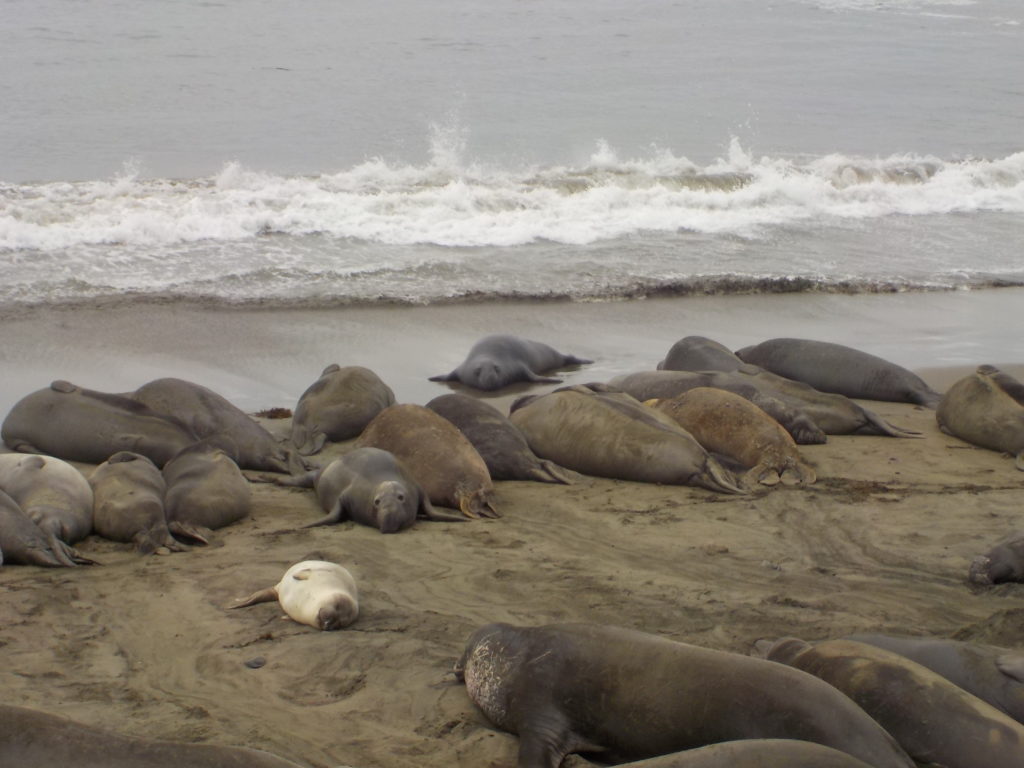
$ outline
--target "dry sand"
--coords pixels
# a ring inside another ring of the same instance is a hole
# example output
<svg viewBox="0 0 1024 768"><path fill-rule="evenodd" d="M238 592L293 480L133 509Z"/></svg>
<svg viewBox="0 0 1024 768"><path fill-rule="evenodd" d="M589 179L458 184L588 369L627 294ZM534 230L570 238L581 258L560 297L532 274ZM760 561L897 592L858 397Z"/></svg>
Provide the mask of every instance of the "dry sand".
<svg viewBox="0 0 1024 768"><path fill-rule="evenodd" d="M588 478L572 487L515 481L496 483L502 518L454 524L419 522L410 530L390 536L352 523L300 531L295 528L321 515L311 492L256 484L252 517L219 531L212 545L169 556L139 556L128 546L90 537L79 548L104 565L71 569L0 566L0 681L4 702L38 708L129 735L253 746L314 766L513 766L518 739L490 727L449 672L470 632L493 620L524 624L583 621L617 624L709 647L744 653L756 638L792 635L815 639L868 630L966 639L1017 647L1024 645L1024 585L973 588L965 581L969 561L1024 521L1024 477L1010 459L939 433L932 411L905 404L864 403L892 422L924 433L924 440L833 436L826 445L800 447L820 477L810 488L779 487L740 498L697 489ZM275 603L228 611L231 600L275 583L289 565L312 556L341 562L357 577L361 594L361 617L346 630L326 633L285 621ZM930 373L935 382L968 369ZM332 360L316 360L308 381ZM669 331L661 349L686 332ZM257 657L266 664L253 670L244 663ZM49 378L65 375L56 365Z"/></svg>

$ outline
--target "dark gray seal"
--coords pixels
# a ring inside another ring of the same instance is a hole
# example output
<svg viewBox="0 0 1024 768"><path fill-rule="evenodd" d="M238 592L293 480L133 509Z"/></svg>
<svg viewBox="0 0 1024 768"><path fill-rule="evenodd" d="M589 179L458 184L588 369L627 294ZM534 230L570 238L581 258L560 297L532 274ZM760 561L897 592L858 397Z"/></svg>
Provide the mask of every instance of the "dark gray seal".
<svg viewBox="0 0 1024 768"><path fill-rule="evenodd" d="M33 521L9 495L0 490L0 564L20 564L50 567L74 566L79 564L63 555L59 556L51 547L47 538Z"/></svg>
<svg viewBox="0 0 1024 768"><path fill-rule="evenodd" d="M670 349L664 360L657 364L657 370L704 371L734 371L744 365L744 361L722 344L703 336L687 336L675 343Z"/></svg>
<svg viewBox="0 0 1024 768"><path fill-rule="evenodd" d="M989 585L1007 582L1024 582L1024 530L1011 534L1000 541L988 552L975 558L969 568L968 578L971 582L981 585Z"/></svg>
<svg viewBox="0 0 1024 768"><path fill-rule="evenodd" d="M909 659L929 669L1008 715L1020 723L1024 723L1024 651L946 639L919 637L904 637L867 633L850 635L847 639L881 648Z"/></svg>
<svg viewBox="0 0 1024 768"><path fill-rule="evenodd" d="M426 406L452 423L464 434L484 459L493 480L530 480L555 483L572 484L567 471L550 461L537 457L530 449L522 432L497 409L481 400L461 394L446 394L432 399Z"/></svg>
<svg viewBox="0 0 1024 768"><path fill-rule="evenodd" d="M184 547L174 539L168 528L164 508L166 484L160 469L145 456L125 451L113 455L90 474L88 481L94 492L93 523L96 534L113 541L132 542L141 554L150 554L163 547L171 551L186 551Z"/></svg>
<svg viewBox="0 0 1024 768"><path fill-rule="evenodd" d="M801 640L786 638L768 646L764 658L805 671L820 678L848 696L890 733L912 758L921 763L936 763L949 768L1020 768L1024 759L1024 726L1002 712L935 673L909 659L881 648L849 640L831 640L812 645Z"/></svg>
<svg viewBox="0 0 1024 768"><path fill-rule="evenodd" d="M0 765L21 768L50 768L54 766L73 766L77 768L301 768L300 765L263 751L250 748L139 739L84 725L65 718L33 709L0 704Z"/></svg>
<svg viewBox="0 0 1024 768"><path fill-rule="evenodd" d="M70 464L55 457L27 454L0 454L0 489L7 493L39 528L54 553L63 564L91 564L95 562L76 551L71 545L83 539L93 531L93 494L88 482L82 474Z"/></svg>
<svg viewBox="0 0 1024 768"><path fill-rule="evenodd" d="M234 458L233 446L230 441L219 435L199 442L182 451L163 468L163 475L167 488L165 496L165 512L169 530L176 535L208 544L208 530L222 528L245 517L251 512L251 489Z"/></svg>
<svg viewBox="0 0 1024 768"><path fill-rule="evenodd" d="M465 361L448 374L429 377L430 381L456 381L475 388L488 391L495 390L516 382L524 381L538 383L559 383L562 379L540 376L545 372L564 367L588 364L592 361L561 353L546 344L510 335L497 334L485 337L472 346Z"/></svg>
<svg viewBox="0 0 1024 768"><path fill-rule="evenodd" d="M99 464L117 452L125 450L145 455L160 467L182 449L199 439L191 429L177 419L160 414L127 397L84 389L66 381L56 380L48 387L29 394L16 403L4 421L0 433L5 444L16 451L49 455L67 460Z"/></svg>
<svg viewBox="0 0 1024 768"><path fill-rule="evenodd" d="M620 764L619 768L871 768L866 763L844 752L811 742L789 739L745 739L724 742L626 764Z"/></svg>
<svg viewBox="0 0 1024 768"><path fill-rule="evenodd" d="M132 399L145 405L153 411L174 418L187 424L199 439L220 435L228 437L237 447L237 463L242 468L290 473L304 471L307 467L292 449L280 444L259 424L222 396L203 386L176 378L162 378L147 383L132 393Z"/></svg>
<svg viewBox="0 0 1024 768"><path fill-rule="evenodd" d="M627 629L585 624L566 624L532 627L492 624L475 631L454 671L466 684L468 694L493 724L520 736L519 766L534 768L555 768L572 752L596 753L602 761L619 762L648 758L725 741L748 739L783 738L816 742L852 755L877 768L913 768L913 763L886 732L848 698L813 676L751 657L702 648Z"/></svg>
<svg viewBox="0 0 1024 768"><path fill-rule="evenodd" d="M1024 470L1024 384L990 364L978 367L975 373L956 382L943 397L938 407L936 418L941 430L972 444L1014 455L1017 469Z"/></svg>
<svg viewBox="0 0 1024 768"><path fill-rule="evenodd" d="M744 348L736 352L739 358L781 376L805 383L821 391L841 394L853 398L912 403L935 409L942 396L933 390L919 377L903 367L879 357L841 344L803 339L777 338Z"/></svg>
<svg viewBox="0 0 1024 768"><path fill-rule="evenodd" d="M291 441L302 456L318 453L327 441L339 442L357 437L371 420L383 409L395 403L394 393L372 370L358 366L341 367L334 363L324 369L319 379L307 388L300 398L295 408L292 424Z"/></svg>
<svg viewBox="0 0 1024 768"><path fill-rule="evenodd" d="M428 520L453 522L466 520L464 516L444 512L433 507L425 491L395 456L387 451L371 447L362 447L352 451L331 462L325 467L302 476L276 480L277 484L282 485L314 488L321 507L327 512L326 516L304 526L306 528L338 523L347 520L378 529L382 533L395 533L412 525L419 515Z"/></svg>

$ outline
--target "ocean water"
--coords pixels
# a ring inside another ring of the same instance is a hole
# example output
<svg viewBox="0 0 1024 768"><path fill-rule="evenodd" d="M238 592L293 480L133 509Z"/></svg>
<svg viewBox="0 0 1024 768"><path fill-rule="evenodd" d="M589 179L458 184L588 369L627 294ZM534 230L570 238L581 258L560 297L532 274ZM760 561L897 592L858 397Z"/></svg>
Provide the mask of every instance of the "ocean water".
<svg viewBox="0 0 1024 768"><path fill-rule="evenodd" d="M346 0L310 0L299 5L257 0L123 2L112 0L4 0L0 19L0 312L23 307L149 301L200 301L214 306L327 307L384 302L418 304L515 298L597 300L668 295L791 292L862 293L958 289L982 291L1024 284L1024 10L1018 0L691 0L672 2L532 0Z"/></svg>

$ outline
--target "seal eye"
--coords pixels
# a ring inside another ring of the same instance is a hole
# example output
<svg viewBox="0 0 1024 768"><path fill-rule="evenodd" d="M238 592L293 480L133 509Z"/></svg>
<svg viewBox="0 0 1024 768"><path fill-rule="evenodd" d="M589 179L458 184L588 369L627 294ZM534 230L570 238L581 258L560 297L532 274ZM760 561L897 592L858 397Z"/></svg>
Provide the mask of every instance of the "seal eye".
<svg viewBox="0 0 1024 768"><path fill-rule="evenodd" d="M380 497L375 497L373 503L375 507L379 507L381 503L381 501Z"/></svg>

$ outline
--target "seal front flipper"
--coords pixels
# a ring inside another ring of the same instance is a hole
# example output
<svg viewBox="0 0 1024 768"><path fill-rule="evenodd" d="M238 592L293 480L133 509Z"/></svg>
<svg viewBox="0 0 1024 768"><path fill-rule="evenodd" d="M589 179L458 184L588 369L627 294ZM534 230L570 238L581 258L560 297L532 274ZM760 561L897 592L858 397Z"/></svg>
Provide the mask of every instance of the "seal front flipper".
<svg viewBox="0 0 1024 768"><path fill-rule="evenodd" d="M595 753L600 754L608 750L579 737L565 724L548 722L552 717L552 713L541 713L534 716L531 721L545 719L543 723L529 722L520 728L520 744L518 754L517 768L559 768L567 755L576 752ZM554 719L561 720L561 716L555 715Z"/></svg>
<svg viewBox="0 0 1024 768"><path fill-rule="evenodd" d="M563 379L541 376L529 369L525 369L524 374L526 380L535 383L562 383Z"/></svg>
<svg viewBox="0 0 1024 768"><path fill-rule="evenodd" d="M235 609L250 606L258 603L278 601L278 594L275 586L259 590L231 605L227 606L228 609Z"/></svg>
<svg viewBox="0 0 1024 768"><path fill-rule="evenodd" d="M304 528L308 528L336 524L350 518L347 512L347 504L346 493L341 493L327 515L317 520L299 527Z"/></svg>

